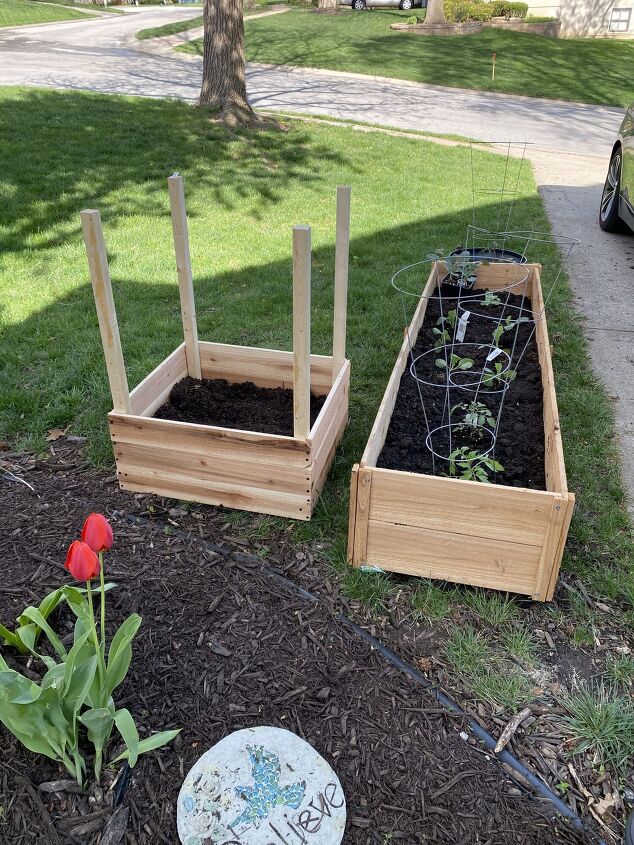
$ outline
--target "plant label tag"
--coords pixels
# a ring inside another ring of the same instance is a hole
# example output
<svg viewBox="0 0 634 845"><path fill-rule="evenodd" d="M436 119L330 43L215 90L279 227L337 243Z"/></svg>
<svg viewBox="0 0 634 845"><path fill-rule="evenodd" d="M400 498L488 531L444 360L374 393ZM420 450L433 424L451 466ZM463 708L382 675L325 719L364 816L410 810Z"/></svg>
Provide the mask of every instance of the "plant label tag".
<svg viewBox="0 0 634 845"><path fill-rule="evenodd" d="M458 321L456 332L456 342L463 342L464 340L467 325L470 315L470 311L465 311Z"/></svg>
<svg viewBox="0 0 634 845"><path fill-rule="evenodd" d="M501 354L502 354L502 350L500 348L496 348L487 356L486 361L488 362L492 361L496 358Z"/></svg>

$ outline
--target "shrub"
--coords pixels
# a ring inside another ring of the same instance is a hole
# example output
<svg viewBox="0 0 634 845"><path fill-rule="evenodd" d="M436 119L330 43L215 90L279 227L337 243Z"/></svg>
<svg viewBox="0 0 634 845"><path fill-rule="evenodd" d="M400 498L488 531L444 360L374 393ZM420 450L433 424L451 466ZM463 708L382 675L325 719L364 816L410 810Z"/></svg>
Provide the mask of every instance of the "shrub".
<svg viewBox="0 0 634 845"><path fill-rule="evenodd" d="M418 23L418 19L414 14L406 19L406 23L409 25L414 25Z"/></svg>
<svg viewBox="0 0 634 845"><path fill-rule="evenodd" d="M482 21L489 20L494 14L494 3L483 0L445 0L445 14L448 21L453 22Z"/></svg>
<svg viewBox="0 0 634 845"><path fill-rule="evenodd" d="M515 2L512 0L491 0L490 5L493 9L492 16L509 18L525 18L528 12L528 4L523 2Z"/></svg>

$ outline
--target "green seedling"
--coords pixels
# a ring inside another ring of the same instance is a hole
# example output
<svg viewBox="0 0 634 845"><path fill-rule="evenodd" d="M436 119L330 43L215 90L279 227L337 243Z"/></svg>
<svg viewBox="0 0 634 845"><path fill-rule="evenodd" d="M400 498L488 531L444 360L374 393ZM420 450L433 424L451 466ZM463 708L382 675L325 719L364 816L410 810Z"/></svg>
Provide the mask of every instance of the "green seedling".
<svg viewBox="0 0 634 845"><path fill-rule="evenodd" d="M450 357L449 370L451 372L458 370L467 370L471 368L474 363L473 359L466 357L462 357L452 353ZM443 359L440 358L435 361L436 366L444 370L447 366L447 362Z"/></svg>
<svg viewBox="0 0 634 845"><path fill-rule="evenodd" d="M437 328L432 329L434 335L436 336L436 342L433 348L437 350L450 343L451 339L449 332L445 330L441 330Z"/></svg>
<svg viewBox="0 0 634 845"><path fill-rule="evenodd" d="M504 321L501 321L493 332L494 345L498 347L500 339L504 333L512 331L515 327L524 322L528 322L529 318L525 317L521 317L514 320L509 316L507 316Z"/></svg>
<svg viewBox="0 0 634 845"><path fill-rule="evenodd" d="M485 307L488 307L501 304L501 299L497 295L490 291L487 291L484 296L482 300L480 300L479 304Z"/></svg>
<svg viewBox="0 0 634 845"><path fill-rule="evenodd" d="M444 255L441 250L437 250L436 252L428 255L429 260L442 261L445 265L449 277L452 283L460 287L471 287L475 281L477 270L485 262L473 261L472 256L468 251L464 250L456 254L450 255Z"/></svg>
<svg viewBox="0 0 634 845"><path fill-rule="evenodd" d="M485 424L495 428L495 420L487 406L480 402L473 401L468 403L461 403L452 408L451 413L459 410L464 412L464 416L462 422L457 428L474 428L483 427Z"/></svg>
<svg viewBox="0 0 634 845"><path fill-rule="evenodd" d="M501 363L497 362L494 366L494 370L492 370L488 367L485 367L482 379L482 384L487 385L496 383L513 382L517 376L517 371L512 369L505 370Z"/></svg>
<svg viewBox="0 0 634 845"><path fill-rule="evenodd" d="M489 472L504 472L503 466L495 460L476 451L463 446L454 450L449 456L449 473L450 477L456 477L467 480L477 481L483 483L489 483Z"/></svg>

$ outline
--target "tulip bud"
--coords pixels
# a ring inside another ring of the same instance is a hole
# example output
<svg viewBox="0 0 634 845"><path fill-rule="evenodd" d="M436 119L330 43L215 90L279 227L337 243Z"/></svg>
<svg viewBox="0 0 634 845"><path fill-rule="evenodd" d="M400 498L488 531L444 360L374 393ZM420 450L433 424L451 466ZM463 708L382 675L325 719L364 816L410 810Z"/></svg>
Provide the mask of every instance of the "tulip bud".
<svg viewBox="0 0 634 845"><path fill-rule="evenodd" d="M71 543L69 548L64 566L77 581L88 581L100 574L100 565L99 560L95 552L84 541L76 540Z"/></svg>
<svg viewBox="0 0 634 845"><path fill-rule="evenodd" d="M83 527L81 538L95 553L106 551L113 545L113 531L108 521L102 514L96 513L91 513L86 520Z"/></svg>

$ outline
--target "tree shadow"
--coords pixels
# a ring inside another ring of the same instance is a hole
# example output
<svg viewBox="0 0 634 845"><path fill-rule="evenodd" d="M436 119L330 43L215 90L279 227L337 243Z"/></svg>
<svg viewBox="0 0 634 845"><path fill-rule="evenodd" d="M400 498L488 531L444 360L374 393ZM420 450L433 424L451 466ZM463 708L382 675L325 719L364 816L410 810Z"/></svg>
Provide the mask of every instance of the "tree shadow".
<svg viewBox="0 0 634 845"><path fill-rule="evenodd" d="M292 182L310 184L324 179L324 163L336 167L346 160L309 132L294 132L291 144L283 127L268 126L265 131L227 130L211 114L179 102L33 90L24 90L18 96L0 99L0 134L2 138L0 157L11 164L3 167L3 190L8 201L0 205L0 247L8 252L53 247L79 231L78 211L86 207L99 207L103 217L125 218L139 213L166 216L165 176L179 169L191 184L203 187L211 203L230 209L248 200L252 217L258 219L269 205L278 203Z"/></svg>
<svg viewBox="0 0 634 845"><path fill-rule="evenodd" d="M539 97L558 97L577 102L619 106L627 105L621 70L632 62L632 45L625 42L577 38L572 49L571 39L552 39L528 33L487 30L477 34L443 37L418 36L389 29L390 23L404 21L403 13L383 11L370 18L372 25L366 24L365 13L345 15L329 21L326 32L309 14L290 13L281 20L261 21L245 31L248 61L304 65L388 76L433 84L507 92ZM497 84L491 81L491 55L494 50L497 54Z"/></svg>

